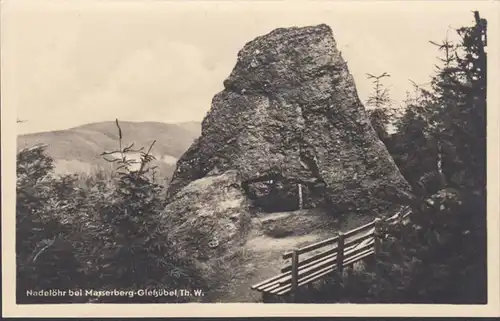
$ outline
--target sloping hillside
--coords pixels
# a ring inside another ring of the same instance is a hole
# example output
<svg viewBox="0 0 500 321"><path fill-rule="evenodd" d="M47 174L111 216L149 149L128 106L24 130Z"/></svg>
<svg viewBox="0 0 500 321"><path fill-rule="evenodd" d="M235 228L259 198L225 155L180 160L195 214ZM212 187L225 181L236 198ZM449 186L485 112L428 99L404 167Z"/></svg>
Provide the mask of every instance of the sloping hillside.
<svg viewBox="0 0 500 321"><path fill-rule="evenodd" d="M19 135L17 139L17 150L37 144L48 144L47 153L55 159L57 173L73 173L77 172L90 173L100 169L107 170L111 168L111 164L103 160L100 154L105 151L113 151L118 149L118 132L114 121L88 124L65 130ZM174 169L176 161L200 134L201 126L199 122L191 122L175 124L169 124L157 122L129 122L121 121L120 125L122 129L124 147L134 143L136 147L148 147L155 139L156 141L151 153L158 159L154 163L158 168L159 174L163 177L170 176Z"/></svg>

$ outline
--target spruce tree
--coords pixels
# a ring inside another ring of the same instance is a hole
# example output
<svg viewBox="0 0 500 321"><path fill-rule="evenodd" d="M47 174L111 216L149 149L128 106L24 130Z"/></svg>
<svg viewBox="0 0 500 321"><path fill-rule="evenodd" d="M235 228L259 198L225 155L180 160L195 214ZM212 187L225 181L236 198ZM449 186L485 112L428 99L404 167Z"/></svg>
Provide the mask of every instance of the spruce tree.
<svg viewBox="0 0 500 321"><path fill-rule="evenodd" d="M368 98L366 105L372 108L369 112L369 118L375 131L380 139L385 142L389 136L388 131L388 126L390 125L392 117L393 116L390 110L391 101L388 88L386 88L382 82L382 79L391 76L385 72L379 75L367 74L367 78L373 81L373 93Z"/></svg>

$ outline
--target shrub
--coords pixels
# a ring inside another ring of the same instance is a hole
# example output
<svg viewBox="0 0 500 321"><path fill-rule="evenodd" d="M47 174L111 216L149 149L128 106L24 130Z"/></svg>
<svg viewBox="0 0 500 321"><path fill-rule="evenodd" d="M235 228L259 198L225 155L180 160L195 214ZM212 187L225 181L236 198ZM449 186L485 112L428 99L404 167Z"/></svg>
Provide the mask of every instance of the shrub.
<svg viewBox="0 0 500 321"><path fill-rule="evenodd" d="M103 153L103 157L119 151L121 158L109 161L119 164L116 172L112 174L99 173L89 176L68 175L59 177L53 175L53 160L44 153L44 146L37 146L22 151L18 154L16 227L17 239L17 298L19 303L48 302L46 297L35 299L26 297L26 289L85 289L108 290L169 289L204 288L204 283L190 258L179 255L179 245L175 243L178 231L172 221L158 219L165 206L163 186L155 183L154 169L148 166L153 157L149 154L154 143L146 150L133 150L133 145L123 148L121 144L122 132L117 120L120 147L118 151ZM56 297L49 302L85 301L102 302L184 302L189 297L135 297L68 298ZM137 161L139 166L133 167L134 161L127 158L127 153L141 152L141 159Z"/></svg>
<svg viewBox="0 0 500 321"><path fill-rule="evenodd" d="M16 190L17 194L16 211L16 248L17 288L16 295L18 303L38 303L56 300L61 300L61 298L40 297L27 295L27 291L47 290L57 288L61 289L77 287L82 275L81 267L68 240L71 231L57 219L61 211L72 205L65 201L66 191L71 191L71 180L67 178L58 180L50 175L54 165L52 159L44 154L45 146L36 146L22 150L18 155L17 162L17 179Z"/></svg>
<svg viewBox="0 0 500 321"><path fill-rule="evenodd" d="M346 268L340 280L333 278L318 287L318 295L327 302L345 301L355 303L425 303L454 304L486 304L486 278L484 249L477 248L478 238L484 237L483 226L470 224L471 211L458 190L444 189L433 195L432 202L436 205L412 213L412 220L408 222L382 226L382 234L381 250L377 257L366 261L364 268L357 270Z"/></svg>

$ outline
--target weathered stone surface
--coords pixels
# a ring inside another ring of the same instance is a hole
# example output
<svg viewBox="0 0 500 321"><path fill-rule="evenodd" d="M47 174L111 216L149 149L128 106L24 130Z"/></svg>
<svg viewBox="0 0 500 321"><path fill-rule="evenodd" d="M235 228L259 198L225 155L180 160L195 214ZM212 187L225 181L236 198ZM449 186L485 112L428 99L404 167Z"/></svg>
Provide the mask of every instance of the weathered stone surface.
<svg viewBox="0 0 500 321"><path fill-rule="evenodd" d="M202 124L202 135L181 158L169 186L169 197L194 180L213 173L222 173L231 169L238 173L238 178L250 198L261 204L264 210L279 211L298 206L298 183L302 184L304 197L303 206L310 207L325 205L338 211L371 211L388 204L376 198L388 185L408 191L409 187L383 144L378 138L368 119L363 106L358 97L353 78L336 46L331 29L326 24L310 27L277 29L246 44L238 55L238 60L231 74L224 82L225 89L213 98L211 109ZM273 192L280 197L270 197Z"/></svg>
<svg viewBox="0 0 500 321"><path fill-rule="evenodd" d="M172 198L171 202L165 208L161 216L165 226L175 226L178 237L175 241L179 243L179 251L189 251L183 255L201 260L212 258L225 254L226 250L243 242L251 224L247 198L239 183L238 175L233 171L228 171L220 175L205 177L191 182Z"/></svg>

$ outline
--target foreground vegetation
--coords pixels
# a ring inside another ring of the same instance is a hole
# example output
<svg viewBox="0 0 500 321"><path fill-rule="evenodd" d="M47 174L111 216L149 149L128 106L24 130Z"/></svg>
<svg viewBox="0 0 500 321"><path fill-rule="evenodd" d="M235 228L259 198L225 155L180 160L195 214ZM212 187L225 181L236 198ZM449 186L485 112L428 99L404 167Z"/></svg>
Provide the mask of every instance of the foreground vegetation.
<svg viewBox="0 0 500 321"><path fill-rule="evenodd" d="M172 289L207 289L209 284L204 282L194 262L187 256L178 255L179 250L188 245L176 243L176 236L184 233L175 217L159 220L165 206L163 184L157 184L154 169L149 167L151 146L146 152L142 149L134 150L133 146L121 147L122 132L117 121L120 138L120 150L102 154L103 158L112 153L120 153L123 158L109 160L117 164L116 172L84 177L76 175L58 176L53 175L53 160L44 154L44 146L36 146L23 150L18 154L17 165L16 251L17 255L17 299L19 303L70 302L178 302L186 301L187 297L157 297L147 296L130 298L125 296L95 297L39 297L26 295L26 290L58 289L134 290L167 288ZM131 170L134 161L128 159L126 154L139 152L142 156L138 170Z"/></svg>

